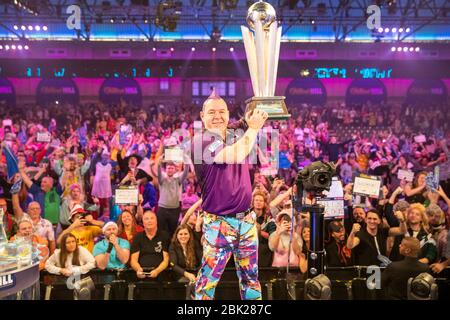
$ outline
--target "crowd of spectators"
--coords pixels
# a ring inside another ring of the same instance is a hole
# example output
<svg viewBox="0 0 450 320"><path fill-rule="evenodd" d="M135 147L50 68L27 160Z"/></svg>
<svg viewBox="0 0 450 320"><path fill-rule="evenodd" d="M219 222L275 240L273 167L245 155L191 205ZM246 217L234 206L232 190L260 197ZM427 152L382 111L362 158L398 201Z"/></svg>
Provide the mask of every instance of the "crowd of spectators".
<svg viewBox="0 0 450 320"><path fill-rule="evenodd" d="M2 152L0 167L0 206L4 212L4 225L9 238L33 235L33 242L48 246L49 259L40 266L51 273L66 276L77 272L85 273L94 268L104 269L133 268L138 278L155 277L170 267L182 281L194 282L202 255L202 218L200 189L190 163L164 161L164 149L175 144L185 146L194 133L194 121L199 120L199 110L187 106L172 108L153 105L140 109L126 104L107 106L100 103L75 106L64 105L41 107L28 105L11 108L0 106ZM334 162L345 192L345 216L326 223L326 260L328 266L379 265L403 259L405 255L415 258L429 270L438 273L448 265L450 249L447 245L450 222L450 153L448 149L450 141L448 106L373 105L347 106L335 103L322 108L305 105L290 109L292 116L288 121L268 121L265 129L279 131L278 169L267 174L264 161L259 161L251 170L254 190L252 208L256 213L259 236L259 265L263 267L299 267L301 274L306 272L310 233L308 213L292 214L292 193L297 172L315 161ZM382 177L383 187L378 198L357 198L352 192L354 177L360 173ZM125 186L139 189L138 204L116 205L114 195L116 189ZM440 170L440 186L434 190L428 187L426 176L438 166ZM339 131L342 126L357 128L355 133L345 139ZM243 114L239 108L232 108L231 119L237 121ZM401 250L416 243L409 238L419 239L419 250ZM398 172L412 172L413 179L403 178ZM366 135L365 127L373 129Z"/></svg>

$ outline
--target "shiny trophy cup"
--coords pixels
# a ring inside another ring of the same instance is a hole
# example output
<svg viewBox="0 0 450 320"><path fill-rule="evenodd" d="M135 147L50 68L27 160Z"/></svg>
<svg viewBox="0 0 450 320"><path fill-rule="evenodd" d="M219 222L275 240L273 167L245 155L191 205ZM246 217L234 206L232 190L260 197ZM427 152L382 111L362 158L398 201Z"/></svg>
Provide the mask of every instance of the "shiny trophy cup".
<svg viewBox="0 0 450 320"><path fill-rule="evenodd" d="M268 3L260 1L250 6L247 15L247 23L253 32L243 25L241 28L254 95L251 99L247 100L247 111L251 111L255 109L260 109L267 112L270 120L282 120L290 117L284 101L285 97L281 96L274 96L279 56L282 27L277 25L275 9Z"/></svg>

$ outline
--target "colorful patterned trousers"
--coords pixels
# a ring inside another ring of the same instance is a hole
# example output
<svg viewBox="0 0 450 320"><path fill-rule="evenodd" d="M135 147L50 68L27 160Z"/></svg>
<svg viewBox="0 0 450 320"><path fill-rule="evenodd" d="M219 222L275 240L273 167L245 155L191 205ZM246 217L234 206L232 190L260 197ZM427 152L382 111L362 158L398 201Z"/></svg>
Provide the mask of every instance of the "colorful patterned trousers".
<svg viewBox="0 0 450 320"><path fill-rule="evenodd" d="M240 293L242 300L261 300L261 288L258 278L258 239L257 230L255 222L256 218L256 214L253 211L241 219L230 217L224 217L211 214L206 214L204 218L203 227L204 239L202 264L197 279L195 291L195 300L207 300L214 299L215 290L230 257L233 253L239 281Z"/></svg>

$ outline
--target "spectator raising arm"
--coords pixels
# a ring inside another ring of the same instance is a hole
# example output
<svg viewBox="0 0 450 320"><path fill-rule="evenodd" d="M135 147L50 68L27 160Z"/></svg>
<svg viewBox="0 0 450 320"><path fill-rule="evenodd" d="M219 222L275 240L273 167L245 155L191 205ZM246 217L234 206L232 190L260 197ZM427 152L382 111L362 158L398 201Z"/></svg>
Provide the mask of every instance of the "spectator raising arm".
<svg viewBox="0 0 450 320"><path fill-rule="evenodd" d="M201 198L196 202L188 209L183 218L180 224L181 225L187 224L191 215L200 207L202 203L202 199Z"/></svg>

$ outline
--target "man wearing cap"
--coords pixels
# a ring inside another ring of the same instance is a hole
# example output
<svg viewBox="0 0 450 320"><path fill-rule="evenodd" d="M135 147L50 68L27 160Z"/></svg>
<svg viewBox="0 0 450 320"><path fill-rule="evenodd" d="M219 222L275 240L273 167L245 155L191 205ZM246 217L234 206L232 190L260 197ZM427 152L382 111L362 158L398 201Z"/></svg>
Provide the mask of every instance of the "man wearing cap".
<svg viewBox="0 0 450 320"><path fill-rule="evenodd" d="M245 161L253 148L256 141L258 132L263 126L268 116L266 112L256 109L251 113L247 113L245 118L248 128L243 136L235 142L237 137L227 129L229 118L229 112L225 101L213 93L203 105L200 115L206 130L202 135L195 135L192 146L194 150L191 154L196 174L202 189L202 208L204 212L204 221L203 228L204 234L203 257L196 284L195 296L197 300L214 298L215 290L231 254L233 254L240 284L241 299L261 299L261 288L258 278L258 240L256 224L256 214L250 210L252 198L252 190L248 162Z"/></svg>
<svg viewBox="0 0 450 320"><path fill-rule="evenodd" d="M346 236L344 227L341 222L337 221L331 221L329 225L330 241L325 247L326 255L326 263L327 267L343 267L351 265L351 250L347 248L346 243Z"/></svg>
<svg viewBox="0 0 450 320"><path fill-rule="evenodd" d="M105 222L99 221L93 219L92 215L88 214L81 205L78 204L73 207L71 211L69 220L72 224L60 234L57 240L57 244L60 245L63 236L68 233L72 233L77 239L78 245L82 246L87 249L92 253L94 245L94 239L102 234L101 226L102 228Z"/></svg>
<svg viewBox="0 0 450 320"><path fill-rule="evenodd" d="M103 226L102 230L105 237L106 238L94 245L93 255L95 258L98 268L102 270L109 269L118 269L125 268L127 263L130 256L130 245L128 241L117 236L118 232L118 227L115 222L109 221Z"/></svg>

